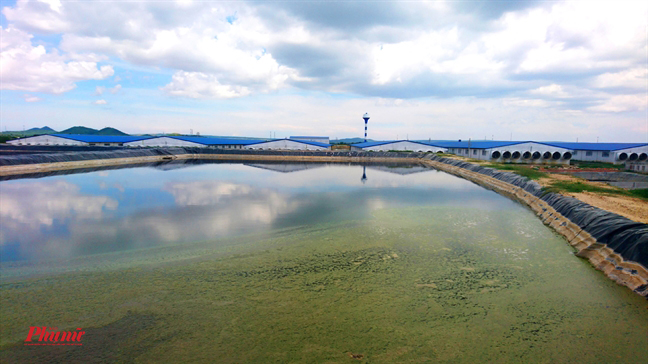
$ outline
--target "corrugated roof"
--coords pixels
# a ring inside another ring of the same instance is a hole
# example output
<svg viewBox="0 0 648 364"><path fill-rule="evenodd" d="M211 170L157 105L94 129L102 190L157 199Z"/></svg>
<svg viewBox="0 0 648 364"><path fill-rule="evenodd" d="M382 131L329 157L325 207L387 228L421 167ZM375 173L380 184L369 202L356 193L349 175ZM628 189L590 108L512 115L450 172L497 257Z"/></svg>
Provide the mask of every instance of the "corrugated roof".
<svg viewBox="0 0 648 364"><path fill-rule="evenodd" d="M329 139L329 137L327 136L290 136L290 139L307 138L327 139Z"/></svg>
<svg viewBox="0 0 648 364"><path fill-rule="evenodd" d="M260 142L257 140L235 139L223 138L203 137L181 136L164 136L166 137L206 145L247 145L256 143Z"/></svg>
<svg viewBox="0 0 648 364"><path fill-rule="evenodd" d="M575 150L598 151L614 151L624 149L648 146L648 143L587 143L565 142L540 142L543 144L569 149Z"/></svg>
<svg viewBox="0 0 648 364"><path fill-rule="evenodd" d="M261 141L256 141L249 144L259 144L278 141L288 141L306 144L322 147L326 148L330 148L330 144L315 142L302 140L294 139L271 139L273 140Z"/></svg>
<svg viewBox="0 0 648 364"><path fill-rule="evenodd" d="M417 144L421 144L429 146L433 146L442 147L438 145L434 145L426 142L410 140L391 140L389 141L374 141L359 143L351 144L353 147L364 148L376 146L401 142L409 142Z"/></svg>
<svg viewBox="0 0 648 364"><path fill-rule="evenodd" d="M100 135L92 135L70 134L50 134L50 136L54 136L72 140L90 143L122 143L135 141L149 139L152 137L148 136L122 136Z"/></svg>
<svg viewBox="0 0 648 364"><path fill-rule="evenodd" d="M487 149L496 148L519 144L530 142L528 141L510 141L476 140L470 140L472 141L464 140L459 141L439 140L421 140L420 143L447 148L460 148L483 149Z"/></svg>

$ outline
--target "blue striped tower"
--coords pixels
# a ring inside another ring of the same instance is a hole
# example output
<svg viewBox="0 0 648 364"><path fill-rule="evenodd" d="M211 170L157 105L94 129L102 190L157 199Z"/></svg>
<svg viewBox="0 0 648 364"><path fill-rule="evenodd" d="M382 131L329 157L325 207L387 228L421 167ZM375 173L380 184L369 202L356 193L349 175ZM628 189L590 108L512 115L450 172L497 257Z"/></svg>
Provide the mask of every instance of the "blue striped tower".
<svg viewBox="0 0 648 364"><path fill-rule="evenodd" d="M363 117L365 124L365 129L364 142L367 142L367 128L368 122L370 118L369 114L367 113L366 112L363 116Z"/></svg>

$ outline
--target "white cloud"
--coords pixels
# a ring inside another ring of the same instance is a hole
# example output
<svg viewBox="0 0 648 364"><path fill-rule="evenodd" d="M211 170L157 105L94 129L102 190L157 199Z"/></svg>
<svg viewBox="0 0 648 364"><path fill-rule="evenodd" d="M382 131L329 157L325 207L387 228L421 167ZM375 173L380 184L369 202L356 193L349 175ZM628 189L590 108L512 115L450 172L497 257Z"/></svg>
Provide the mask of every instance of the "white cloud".
<svg viewBox="0 0 648 364"><path fill-rule="evenodd" d="M561 85L555 84L550 84L552 85L543 86L536 89L530 91L530 93L544 96L548 96L561 98L568 97L568 95L563 89Z"/></svg>
<svg viewBox="0 0 648 364"><path fill-rule="evenodd" d="M43 92L55 94L60 94L76 88L75 82L93 79L98 80L111 76L114 72L111 66L98 66L96 62L70 60L56 52L47 52L44 46L40 45L33 47L31 43L32 36L13 27L5 28L0 28L0 51L0 76L2 80L0 88L10 90L20 90L32 92Z"/></svg>
<svg viewBox="0 0 648 364"><path fill-rule="evenodd" d="M175 106L148 105L136 112L160 114L136 120L153 120L140 131L160 128L177 129L177 123L159 110L188 109L180 112L192 117L200 131L247 135L271 128L257 121L263 119L278 131L323 132L333 135L359 135L351 119L359 106L362 112L376 110L375 137L409 134L458 136L470 129L485 135L502 128L507 117L519 125L522 117L530 124L526 128L538 134L552 136L557 120L606 132L612 116L645 109L645 101L648 3L627 1L615 2L568 1L527 3L519 2L490 3L478 9L460 2L438 2L415 4L346 2L338 7L328 4L290 2L265 4L238 2L78 2L20 0L2 10L13 33L2 37L4 58L6 44L25 44L16 65L11 74L24 78L20 90L48 90L60 93L72 89L76 81L67 76L48 83L56 72L46 72L51 62L62 67L88 61L83 79L107 78L97 63L113 60L125 69L148 70L170 78L155 96L158 103L166 102L167 95L198 99L227 99L228 106L246 95L250 104L236 104L246 112L222 112L222 117L240 122L213 128L209 116L202 119L200 107L192 110L180 99ZM125 78L132 96L151 97L150 82L142 83L143 76L133 77L126 71L110 80L116 84ZM32 42L29 33L61 35L60 52ZM285 91L320 92L320 98L304 103L316 111L295 107L297 96L285 97ZM329 97L363 97L365 102L330 102ZM119 87L99 86L97 96L120 92ZM556 127L563 132L579 134L578 128ZM229 24L227 17L236 14L236 20Z"/></svg>
<svg viewBox="0 0 648 364"><path fill-rule="evenodd" d="M193 98L234 98L249 95L251 91L246 87L220 84L215 76L197 72L189 72L179 71L174 74L172 78L172 82L163 87L162 90L173 96L179 96Z"/></svg>
<svg viewBox="0 0 648 364"><path fill-rule="evenodd" d="M93 102L93 104L98 105L103 105L107 104L107 101L102 99L98 100L97 100Z"/></svg>
<svg viewBox="0 0 648 364"><path fill-rule="evenodd" d="M620 88L645 89L648 78L648 69L644 67L645 68L634 68L614 73L605 73L596 77L593 82L593 86L599 88Z"/></svg>
<svg viewBox="0 0 648 364"><path fill-rule="evenodd" d="M42 98L34 96L27 94L23 95L25 102L29 102L29 103L33 102L37 102L42 101Z"/></svg>
<svg viewBox="0 0 648 364"><path fill-rule="evenodd" d="M116 94L120 91L122 87L121 84L117 84L117 85L111 88L107 88L102 86L96 86L95 91L95 95L100 96L105 92L107 91L111 93L112 94Z"/></svg>
<svg viewBox="0 0 648 364"><path fill-rule="evenodd" d="M605 101L599 105L588 108L592 111L611 112L638 111L646 110L648 107L648 96L645 94L637 94L635 95L615 95L610 97Z"/></svg>

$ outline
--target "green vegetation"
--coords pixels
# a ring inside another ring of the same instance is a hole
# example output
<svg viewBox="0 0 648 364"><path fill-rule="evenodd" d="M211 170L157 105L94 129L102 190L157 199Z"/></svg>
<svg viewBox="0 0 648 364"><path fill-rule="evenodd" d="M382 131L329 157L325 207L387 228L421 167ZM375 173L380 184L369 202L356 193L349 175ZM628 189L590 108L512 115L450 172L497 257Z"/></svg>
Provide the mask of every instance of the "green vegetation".
<svg viewBox="0 0 648 364"><path fill-rule="evenodd" d="M507 164L491 163L489 164L482 164L483 167L493 168L495 169L509 171L525 177L532 180L536 180L542 178L547 177L547 173L540 172L535 168L523 165L513 164Z"/></svg>
<svg viewBox="0 0 648 364"><path fill-rule="evenodd" d="M46 126L40 128L33 128L23 131L7 131L0 133L3 136L11 136L13 140L15 138L32 136L49 134L56 133L56 131Z"/></svg>
<svg viewBox="0 0 648 364"><path fill-rule="evenodd" d="M82 126L76 126L69 128L60 132L62 134L90 135L129 135L114 128L108 127L98 130Z"/></svg>
<svg viewBox="0 0 648 364"><path fill-rule="evenodd" d="M571 165L576 166L580 168L586 169L603 168L608 169L625 170L625 165L623 164L617 164L601 162L588 162L571 160Z"/></svg>
<svg viewBox="0 0 648 364"><path fill-rule="evenodd" d="M334 143L354 144L358 143L362 143L365 141L364 138L359 138L355 137L357 138L344 138L335 140ZM375 140L369 139L367 139L367 142L371 142Z"/></svg>
<svg viewBox="0 0 648 364"><path fill-rule="evenodd" d="M590 265L569 254L571 248L522 207L487 211L476 208L415 207L375 210L373 218L276 231L272 233L199 244L200 250L187 245L139 252L141 262L97 271L83 271L4 281L0 287L1 362L80 362L90 357L119 362L349 362L515 362L589 362L640 361L648 355L646 301L595 271ZM80 327L86 331L83 347L30 347L22 345L29 325L57 326L61 331ZM115 254L105 256L106 264L116 264Z"/></svg>
<svg viewBox="0 0 648 364"><path fill-rule="evenodd" d="M20 136L9 134L3 134L1 135L0 136L0 143L5 143L9 140L11 140L19 138Z"/></svg>
<svg viewBox="0 0 648 364"><path fill-rule="evenodd" d="M75 126L64 130L59 133L63 134L67 134L86 135L91 135L95 134L99 131L95 129L82 126Z"/></svg>
<svg viewBox="0 0 648 364"><path fill-rule="evenodd" d="M628 190L611 186L609 187L603 187L590 184L584 181L553 181L550 187L545 187L544 191L549 192L566 193L573 193L590 192L604 194L625 196L641 198L642 199L648 200L648 189L640 189Z"/></svg>
<svg viewBox="0 0 648 364"><path fill-rule="evenodd" d="M114 128L110 127L106 127L93 134L96 135L106 135L123 136L127 136L128 134L122 132Z"/></svg>

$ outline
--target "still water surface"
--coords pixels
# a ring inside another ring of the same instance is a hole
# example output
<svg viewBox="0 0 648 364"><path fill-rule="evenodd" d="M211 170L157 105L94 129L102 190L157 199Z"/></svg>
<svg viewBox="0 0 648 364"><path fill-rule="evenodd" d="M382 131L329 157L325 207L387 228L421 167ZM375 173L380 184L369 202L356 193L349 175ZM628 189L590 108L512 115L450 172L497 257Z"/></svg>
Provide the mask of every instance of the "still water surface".
<svg viewBox="0 0 648 364"><path fill-rule="evenodd" d="M513 203L471 183L421 166L347 166L316 164L202 164L164 164L155 168L140 168L100 171L91 173L2 182L0 192L3 227L2 261L32 261L70 258L92 254L123 251L207 240L252 232L265 232L283 228L367 217L376 209L406 206L432 205L473 207L485 210L519 208Z"/></svg>
<svg viewBox="0 0 648 364"><path fill-rule="evenodd" d="M1 251L1 358L15 361L39 359L73 361L91 357L113 360L235 362L432 362L561 362L640 361L648 356L648 307L646 301L615 284L574 255L566 241L542 224L530 210L479 186L447 174L419 166L374 166L303 164L186 164L109 170L0 182ZM87 328L85 346L57 351L20 346L29 325Z"/></svg>

